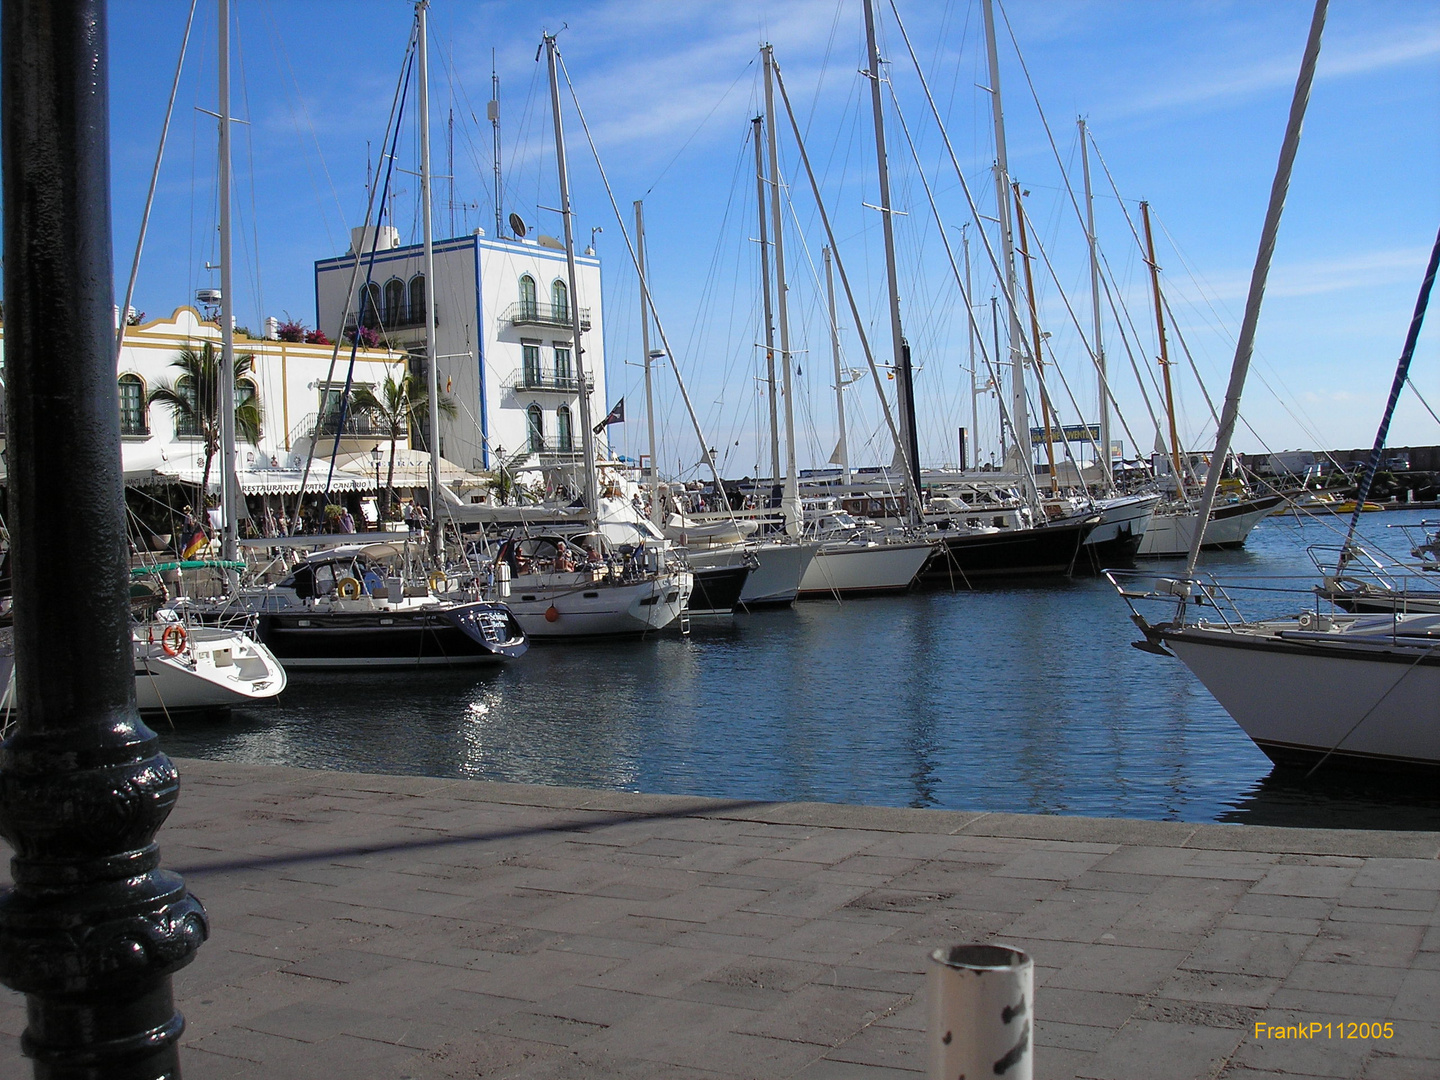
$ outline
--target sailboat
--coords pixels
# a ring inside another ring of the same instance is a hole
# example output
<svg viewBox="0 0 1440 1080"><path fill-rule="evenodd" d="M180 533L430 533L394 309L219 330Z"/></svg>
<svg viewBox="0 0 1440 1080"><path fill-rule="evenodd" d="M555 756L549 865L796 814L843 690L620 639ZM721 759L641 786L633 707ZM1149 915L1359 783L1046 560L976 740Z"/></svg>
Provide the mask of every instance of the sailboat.
<svg viewBox="0 0 1440 1080"><path fill-rule="evenodd" d="M666 537L624 499L602 498L598 477L595 437L585 379L580 296L577 284L573 220L557 65L558 50L555 35L546 33L543 40L548 73L569 293L576 301L570 305L579 400L584 466L582 528L520 530L501 540L489 564L497 593L506 600L524 632L539 639L633 635L660 630L679 619L693 590L693 578Z"/></svg>
<svg viewBox="0 0 1440 1080"><path fill-rule="evenodd" d="M180 598L168 607L182 618L224 628L255 618L261 641L293 668L404 667L498 663L522 655L528 647L527 635L505 605L479 597L439 594L436 587L449 584L442 571L425 575L405 542L341 546L310 552L283 580L267 585L232 583L228 595L211 599ZM435 281L432 242L429 139L427 1L416 3L421 139L421 173L426 281ZM223 556L232 561L239 549L234 472L233 412L221 409L229 427L222 434L222 485L225 525ZM228 85L222 58L221 248L223 305L229 304L230 231L228 209ZM282 550L316 546L314 538L296 536L248 542L248 547ZM232 325L227 305L221 309L225 373L232 374ZM430 454L429 492L432 509L441 505L437 452ZM435 304L426 304L427 350L435 351ZM429 402L439 401L435 363L428 363ZM439 513L435 513L430 535L432 558L440 551ZM430 447L438 447L438 408L430 408ZM222 402L233 401L233 393L222 391Z"/></svg>
<svg viewBox="0 0 1440 1080"><path fill-rule="evenodd" d="M1388 769L1440 769L1440 614L1426 613L1347 614L1314 608L1286 618L1246 621L1232 605L1223 587L1196 579L1194 568L1204 534L1193 535L1186 577L1161 580L1147 590L1129 588L1125 577L1111 576L1145 637L1137 647L1181 659L1263 752L1278 763L1303 763L1315 768ZM1263 233L1212 461L1222 459L1228 450L1253 345L1254 332L1324 24L1327 0L1317 0ZM1404 386L1440 260L1440 238L1437 234L1388 400L1356 500L1362 506L1378 466L1395 405ZM1337 576L1353 555L1352 544L1361 509L1356 508L1338 561ZM1147 617L1138 606L1160 601L1175 605L1171 617L1161 620ZM1220 478L1210 475L1199 509L1199 522L1205 522ZM1205 618L1187 618L1192 605L1206 612Z"/></svg>

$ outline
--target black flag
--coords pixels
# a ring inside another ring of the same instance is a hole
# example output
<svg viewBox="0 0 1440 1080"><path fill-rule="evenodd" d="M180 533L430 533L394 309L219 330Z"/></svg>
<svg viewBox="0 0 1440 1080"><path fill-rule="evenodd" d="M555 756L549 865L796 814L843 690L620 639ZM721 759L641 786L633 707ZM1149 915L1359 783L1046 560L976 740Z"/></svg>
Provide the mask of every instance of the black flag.
<svg viewBox="0 0 1440 1080"><path fill-rule="evenodd" d="M615 405L607 416L594 427L593 432L598 435L610 424L625 422L624 398L622 397Z"/></svg>

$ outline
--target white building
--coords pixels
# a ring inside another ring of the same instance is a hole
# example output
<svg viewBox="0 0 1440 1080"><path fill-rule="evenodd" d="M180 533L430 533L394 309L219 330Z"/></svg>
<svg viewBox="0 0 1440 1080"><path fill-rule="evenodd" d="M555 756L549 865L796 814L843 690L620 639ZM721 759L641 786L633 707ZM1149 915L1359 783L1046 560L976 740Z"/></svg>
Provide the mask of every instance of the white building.
<svg viewBox="0 0 1440 1080"><path fill-rule="evenodd" d="M372 230L354 229L349 253L315 263L318 327L332 337L353 333L357 324L372 328L382 344L410 353L415 374L425 374L425 304L433 296L437 326L437 368L439 391L456 405L454 418L440 417L440 457L468 471L491 470L501 463L511 472L543 468L573 475L581 454L581 413L570 305L578 305L592 426L606 417L600 265L594 254L577 255L577 297L569 297L565 253L555 239L495 240L478 233L434 242L435 287L425 287L422 245L400 246L396 229L381 226L372 266L368 243ZM349 292L358 256L360 263L357 287ZM424 446L423 431L413 441Z"/></svg>

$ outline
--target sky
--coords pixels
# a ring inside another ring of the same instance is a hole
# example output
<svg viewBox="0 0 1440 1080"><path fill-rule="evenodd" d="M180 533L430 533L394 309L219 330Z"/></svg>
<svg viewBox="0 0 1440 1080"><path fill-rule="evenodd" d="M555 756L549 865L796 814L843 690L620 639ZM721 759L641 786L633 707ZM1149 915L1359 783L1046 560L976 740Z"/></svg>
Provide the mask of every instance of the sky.
<svg viewBox="0 0 1440 1080"><path fill-rule="evenodd" d="M625 395L629 422L610 431L617 450L645 451L637 277L574 103L578 102L628 230L634 199L644 199L651 285L660 319L711 444L731 477L768 470L768 411L763 397L756 203L750 118L763 108L759 46L771 42L815 168L864 331L883 370L892 360L861 0L498 2L433 0L430 18L433 152L436 189L437 231L495 230L490 99L492 64L500 79L502 207L542 233L561 234L544 63L535 62L542 30L556 31L569 85L562 87L578 239L592 239L603 262L608 402ZM1049 395L1063 421L1095 420L1098 389L1089 347L1091 301L1085 237L1071 196L1082 199L1076 117L1089 121L1097 232L1110 286L1102 330L1126 453L1150 452L1158 394L1154 302L1136 238L1143 198L1153 214L1183 443L1203 449L1215 427L1181 341L1219 407L1312 7L1308 2L1007 0L996 7L1010 173L1024 190ZM1237 447L1247 451L1370 445L1440 219L1440 5L1334 0L1263 310ZM236 208L236 316L257 330L267 314L314 322L313 261L343 252L363 213L414 16L408 0L233 0ZM972 423L968 320L922 175L959 260L967 221L977 322L989 337L994 273L889 0L878 0L903 323L915 354L922 461L933 466L957 461L957 427L970 427L985 456L998 449L995 399L982 394ZM214 119L216 13L201 0L183 71L134 305L155 318L216 283ZM110 6L112 181L117 299L123 292L189 4L172 0L113 0ZM993 139L979 0L895 1L985 228L994 235ZM799 465L823 466L836 443L835 393L820 255L825 238L788 122L781 117L779 159L787 199L785 239ZM869 374L844 391L852 462L888 463L892 449ZM690 474L701 457L670 373L655 380L662 467ZM397 150L392 218L407 242L420 237L413 92ZM1391 445L1440 443L1440 424L1408 393L1392 428ZM1440 338L1432 320L1417 351L1413 384L1440 413ZM864 349L841 290L843 368L865 370Z"/></svg>

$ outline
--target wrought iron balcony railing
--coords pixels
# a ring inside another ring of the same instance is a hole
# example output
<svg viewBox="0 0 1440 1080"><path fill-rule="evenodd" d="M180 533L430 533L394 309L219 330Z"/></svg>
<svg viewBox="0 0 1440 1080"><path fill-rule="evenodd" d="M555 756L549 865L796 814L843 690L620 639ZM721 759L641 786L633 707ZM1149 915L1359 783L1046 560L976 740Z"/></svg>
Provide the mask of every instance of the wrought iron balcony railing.
<svg viewBox="0 0 1440 1080"><path fill-rule="evenodd" d="M530 370L521 368L504 381L505 388L518 391L558 393L570 395L578 394L580 389L580 380L572 374ZM585 388L588 393L594 390L594 378L587 375L585 382Z"/></svg>
<svg viewBox="0 0 1440 1080"><path fill-rule="evenodd" d="M501 321L511 326L540 326L567 330L572 328L572 312L569 305L557 305L521 300L509 306L501 316ZM579 313L581 332L588 332L591 327L590 308L580 308Z"/></svg>

